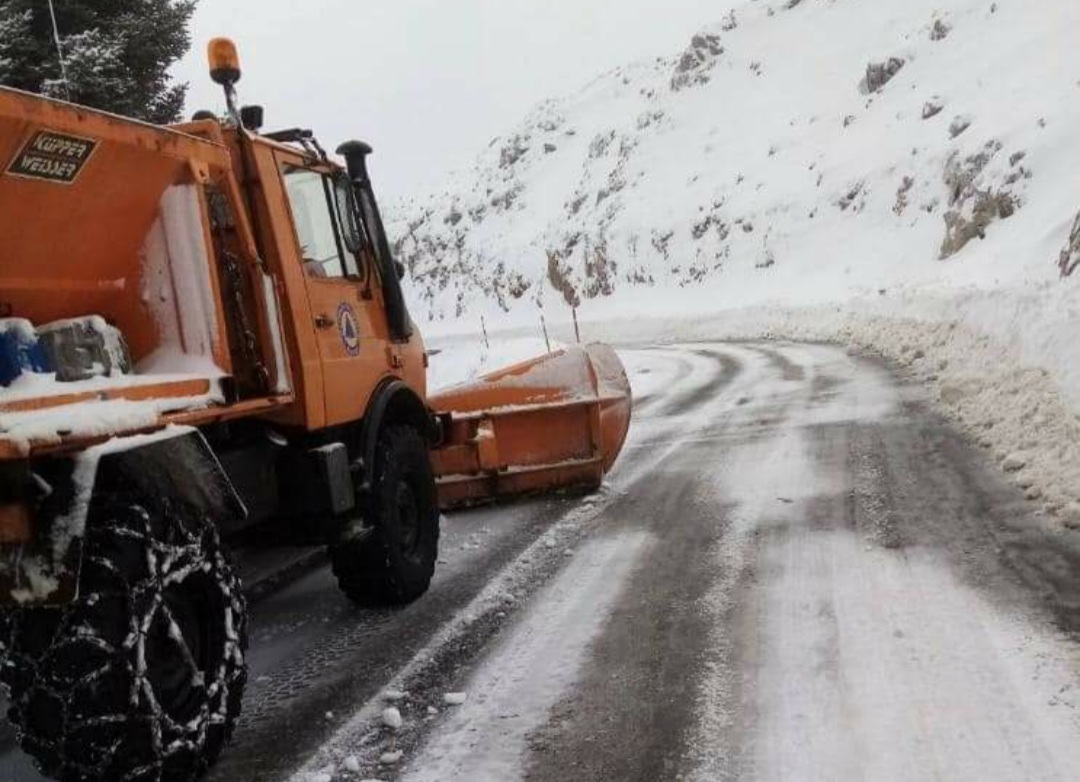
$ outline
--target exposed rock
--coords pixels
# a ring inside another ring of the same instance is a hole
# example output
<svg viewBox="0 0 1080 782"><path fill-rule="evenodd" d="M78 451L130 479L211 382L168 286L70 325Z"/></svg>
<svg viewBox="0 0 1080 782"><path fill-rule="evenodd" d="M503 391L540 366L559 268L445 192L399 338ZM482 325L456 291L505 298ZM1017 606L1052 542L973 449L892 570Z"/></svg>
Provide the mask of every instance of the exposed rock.
<svg viewBox="0 0 1080 782"><path fill-rule="evenodd" d="M571 279L571 270L569 265L564 261L559 252L550 250L547 254L548 258L548 265L547 274L548 280L554 289L560 293L568 306L575 307L580 305L581 299Z"/></svg>
<svg viewBox="0 0 1080 782"><path fill-rule="evenodd" d="M604 155L615 138L616 132L613 130L606 133L601 133L594 137L589 146L588 154L590 159L596 159Z"/></svg>
<svg viewBox="0 0 1080 782"><path fill-rule="evenodd" d="M934 20L930 30L930 39L933 41L940 41L945 39L951 31L952 27L939 18Z"/></svg>
<svg viewBox="0 0 1080 782"><path fill-rule="evenodd" d="M1078 214L1073 223L1068 242L1061 252L1058 261L1059 268L1061 277L1067 277L1072 274L1080 263L1080 214Z"/></svg>
<svg viewBox="0 0 1080 782"><path fill-rule="evenodd" d="M904 176L902 182L897 191L897 196L893 208L894 213L898 215L902 215L908 205L908 195L914 184L914 178L910 176Z"/></svg>
<svg viewBox="0 0 1080 782"><path fill-rule="evenodd" d="M544 152L547 154L551 154L557 150L557 145L550 143L545 143L543 146Z"/></svg>
<svg viewBox="0 0 1080 782"><path fill-rule="evenodd" d="M557 131L564 123L566 119L552 109L552 113L539 120L536 127L542 131L551 133ZM550 102L544 105L549 106Z"/></svg>
<svg viewBox="0 0 1080 782"><path fill-rule="evenodd" d="M927 120L939 114L944 108L942 104L935 99L926 102L922 110L922 119Z"/></svg>
<svg viewBox="0 0 1080 782"><path fill-rule="evenodd" d="M1011 195L1000 192L979 191L975 197L969 216L958 210L949 210L944 216L946 227L946 236L941 248L940 255L941 259L945 259L957 253L974 238L985 239L987 227L996 219L1006 219L1015 213L1016 205Z"/></svg>
<svg viewBox="0 0 1080 782"><path fill-rule="evenodd" d="M519 161L529 150L528 142L528 138L516 134L500 151L500 162L499 166L504 169L511 167Z"/></svg>
<svg viewBox="0 0 1080 782"><path fill-rule="evenodd" d="M692 37L690 45L679 58L670 82L671 88L676 91L692 86L706 83L709 79L709 72L715 64L717 59L724 51L719 35L700 33Z"/></svg>
<svg viewBox="0 0 1080 782"><path fill-rule="evenodd" d="M962 159L955 151L946 162L944 180L949 190L949 209L945 214L946 234L940 252L940 258L945 259L957 253L974 238L985 238L987 228L994 220L1011 218L1021 203L1007 188L1012 182L995 182L982 176L989 163L1003 149L999 141L989 141L980 152Z"/></svg>
<svg viewBox="0 0 1080 782"><path fill-rule="evenodd" d="M858 181L838 200L837 204L842 211L845 211L852 206L863 192L866 184L862 181ZM856 207L856 211L861 211L862 204L861 203Z"/></svg>
<svg viewBox="0 0 1080 782"><path fill-rule="evenodd" d="M962 115L958 115L951 121L949 128L949 133L951 138L956 138L969 128L972 124L972 120L970 117Z"/></svg>
<svg viewBox="0 0 1080 782"><path fill-rule="evenodd" d="M666 260L670 260L669 249L669 243L674 235L674 231L669 231L662 233L654 231L652 236L651 243L652 247L663 256Z"/></svg>
<svg viewBox="0 0 1080 782"><path fill-rule="evenodd" d="M587 298L596 298L600 296L610 296L614 291L614 281L617 270L616 261L609 259L606 244L600 242L591 252L586 247L585 254L585 284L583 292Z"/></svg>
<svg viewBox="0 0 1080 782"><path fill-rule="evenodd" d="M523 191L524 187L519 181L503 192L493 196L490 201L490 205L500 212L509 210Z"/></svg>
<svg viewBox="0 0 1080 782"><path fill-rule="evenodd" d="M728 225L715 214L709 214L702 220L694 224L691 229L691 233L694 240L700 240L708 233L711 228L715 227L719 238L722 241L728 237L730 229Z"/></svg>
<svg viewBox="0 0 1080 782"><path fill-rule="evenodd" d="M866 72L860 87L864 93L872 93L877 92L896 76L906 63L902 58L891 57L886 61L878 63L871 63L867 65Z"/></svg>
<svg viewBox="0 0 1080 782"><path fill-rule="evenodd" d="M953 152L945 163L944 181L948 188L949 192L950 205L955 205L964 199L970 189L994 156L1002 149L999 141L989 141L979 153L973 154L961 159L959 152Z"/></svg>

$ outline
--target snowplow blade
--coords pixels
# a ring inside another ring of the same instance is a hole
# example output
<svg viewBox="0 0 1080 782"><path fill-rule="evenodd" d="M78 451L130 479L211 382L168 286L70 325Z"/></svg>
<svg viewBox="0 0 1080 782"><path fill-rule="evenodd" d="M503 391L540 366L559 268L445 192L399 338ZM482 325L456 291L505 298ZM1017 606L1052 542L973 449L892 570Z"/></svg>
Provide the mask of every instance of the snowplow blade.
<svg viewBox="0 0 1080 782"><path fill-rule="evenodd" d="M432 395L429 403L439 413L450 414L443 445L433 452L441 508L446 509L557 490L591 491L599 487L621 451L629 426L632 404L631 390L622 364L612 347L601 344L568 347Z"/></svg>

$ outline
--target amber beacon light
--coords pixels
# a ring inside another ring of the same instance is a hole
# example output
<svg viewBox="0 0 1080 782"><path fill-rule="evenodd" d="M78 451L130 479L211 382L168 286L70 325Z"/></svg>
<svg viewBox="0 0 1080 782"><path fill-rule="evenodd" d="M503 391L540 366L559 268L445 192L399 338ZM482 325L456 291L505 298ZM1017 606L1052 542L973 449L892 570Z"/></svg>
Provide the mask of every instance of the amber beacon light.
<svg viewBox="0 0 1080 782"><path fill-rule="evenodd" d="M239 57L235 43L230 38L218 37L210 40L207 52L211 79L215 82L222 85L230 85L240 80L241 74Z"/></svg>

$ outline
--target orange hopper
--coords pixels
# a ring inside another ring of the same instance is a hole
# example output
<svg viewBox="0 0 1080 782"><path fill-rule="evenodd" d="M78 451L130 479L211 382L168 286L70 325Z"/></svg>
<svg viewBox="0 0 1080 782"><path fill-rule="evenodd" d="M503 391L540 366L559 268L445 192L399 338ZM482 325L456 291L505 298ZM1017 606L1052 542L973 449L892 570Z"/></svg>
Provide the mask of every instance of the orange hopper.
<svg viewBox="0 0 1080 782"><path fill-rule="evenodd" d="M614 350L603 343L584 346L571 346L432 395L428 402L439 413L453 413L443 447L432 452L443 509L558 489L587 491L598 488L623 447L629 425L632 403L630 387L624 369Z"/></svg>

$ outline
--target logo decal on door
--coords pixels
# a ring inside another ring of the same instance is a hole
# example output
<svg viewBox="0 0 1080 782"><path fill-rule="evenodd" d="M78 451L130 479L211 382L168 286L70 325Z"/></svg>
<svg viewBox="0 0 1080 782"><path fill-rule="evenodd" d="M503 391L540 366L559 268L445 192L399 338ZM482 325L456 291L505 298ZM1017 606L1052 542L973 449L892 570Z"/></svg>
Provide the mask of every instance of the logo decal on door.
<svg viewBox="0 0 1080 782"><path fill-rule="evenodd" d="M337 323L340 337L347 352L350 356L358 355L360 351L360 339L358 323L354 310L347 302L342 302L337 311Z"/></svg>

